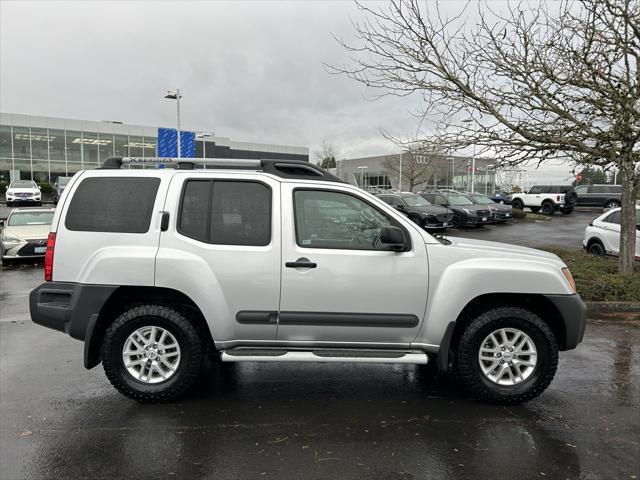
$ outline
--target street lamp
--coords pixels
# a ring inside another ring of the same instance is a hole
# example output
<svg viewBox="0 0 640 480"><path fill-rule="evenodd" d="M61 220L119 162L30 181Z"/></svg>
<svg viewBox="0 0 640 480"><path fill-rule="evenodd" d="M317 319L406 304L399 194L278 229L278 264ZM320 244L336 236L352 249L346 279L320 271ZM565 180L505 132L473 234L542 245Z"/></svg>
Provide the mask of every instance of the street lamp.
<svg viewBox="0 0 640 480"><path fill-rule="evenodd" d="M400 152L399 167L399 182L398 188L399 192L402 192L402 171L403 151Z"/></svg>
<svg viewBox="0 0 640 480"><path fill-rule="evenodd" d="M214 135L210 133L201 133L197 135L196 134L196 138L202 140L203 142L203 158L206 158L206 140L204 140L208 137L212 137Z"/></svg>
<svg viewBox="0 0 640 480"><path fill-rule="evenodd" d="M182 96L179 88L175 90L169 90L164 97L166 99L172 99L176 100L177 104L177 157L181 159L181 146L180 115L180 99Z"/></svg>
<svg viewBox="0 0 640 480"><path fill-rule="evenodd" d="M475 193L475 173L476 151L476 145L475 138L474 138L472 158L471 187L471 193ZM473 117L471 117L461 121L463 122L461 123L474 123L474 121ZM477 133L477 131L474 124L474 133Z"/></svg>
<svg viewBox="0 0 640 480"><path fill-rule="evenodd" d="M359 166L356 168L361 170L361 188L365 187L364 186L364 169L366 169L369 167L367 166Z"/></svg>

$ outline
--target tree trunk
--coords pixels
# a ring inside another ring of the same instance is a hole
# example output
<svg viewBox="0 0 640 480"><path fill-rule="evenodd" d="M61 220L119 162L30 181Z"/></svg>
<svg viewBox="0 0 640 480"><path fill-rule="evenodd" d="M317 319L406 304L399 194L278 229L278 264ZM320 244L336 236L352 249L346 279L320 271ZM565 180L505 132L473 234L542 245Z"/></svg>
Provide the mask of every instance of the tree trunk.
<svg viewBox="0 0 640 480"><path fill-rule="evenodd" d="M619 255L619 271L622 273L629 273L634 271L634 263L636 238L635 205L635 186L634 182L635 170L632 158L621 162L620 167L620 174L622 187L621 212L621 225Z"/></svg>

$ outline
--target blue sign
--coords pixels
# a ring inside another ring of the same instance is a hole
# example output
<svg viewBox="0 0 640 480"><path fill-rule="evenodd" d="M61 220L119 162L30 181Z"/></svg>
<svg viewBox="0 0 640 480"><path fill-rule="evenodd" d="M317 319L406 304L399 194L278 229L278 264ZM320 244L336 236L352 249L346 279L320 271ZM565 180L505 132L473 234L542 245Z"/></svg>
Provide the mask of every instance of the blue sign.
<svg viewBox="0 0 640 480"><path fill-rule="evenodd" d="M159 157L177 157L177 130L168 128L158 128L158 146L157 153ZM190 158L195 157L195 132L181 131L180 140L181 138L181 157Z"/></svg>

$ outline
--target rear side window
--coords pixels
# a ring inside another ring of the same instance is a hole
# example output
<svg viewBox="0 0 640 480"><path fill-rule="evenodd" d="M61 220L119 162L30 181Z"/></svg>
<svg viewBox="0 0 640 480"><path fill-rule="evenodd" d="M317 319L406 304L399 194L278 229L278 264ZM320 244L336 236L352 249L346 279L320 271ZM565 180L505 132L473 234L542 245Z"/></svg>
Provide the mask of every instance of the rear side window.
<svg viewBox="0 0 640 480"><path fill-rule="evenodd" d="M621 224L621 211L612 212L609 216L604 219L604 222L608 223L617 224Z"/></svg>
<svg viewBox="0 0 640 480"><path fill-rule="evenodd" d="M207 243L229 245L260 246L268 245L271 240L271 188L259 182L243 181L189 180L185 183L181 204L177 231L186 236Z"/></svg>
<svg viewBox="0 0 640 480"><path fill-rule="evenodd" d="M65 225L68 230L75 231L129 233L144 233L149 230L155 199L160 182L160 178L140 177L95 177L82 180L75 192L68 208L65 220Z"/></svg>

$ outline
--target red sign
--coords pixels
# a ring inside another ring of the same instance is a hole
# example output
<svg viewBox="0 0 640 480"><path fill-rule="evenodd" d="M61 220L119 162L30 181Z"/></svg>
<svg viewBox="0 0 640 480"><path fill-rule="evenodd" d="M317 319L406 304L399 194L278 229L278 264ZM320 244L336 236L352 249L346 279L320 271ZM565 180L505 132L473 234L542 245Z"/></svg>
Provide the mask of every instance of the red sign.
<svg viewBox="0 0 640 480"><path fill-rule="evenodd" d="M576 177L577 182L578 182L582 181L583 177L581 174L577 174Z"/></svg>

